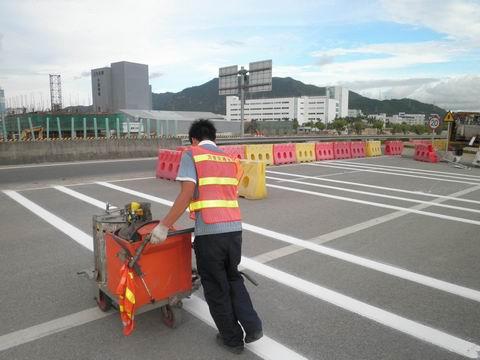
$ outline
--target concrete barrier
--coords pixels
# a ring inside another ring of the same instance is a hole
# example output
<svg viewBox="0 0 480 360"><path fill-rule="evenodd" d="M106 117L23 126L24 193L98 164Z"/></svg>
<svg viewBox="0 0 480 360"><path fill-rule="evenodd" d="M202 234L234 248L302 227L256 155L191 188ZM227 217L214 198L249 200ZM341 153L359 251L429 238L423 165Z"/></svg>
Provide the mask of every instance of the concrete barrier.
<svg viewBox="0 0 480 360"><path fill-rule="evenodd" d="M99 139L71 141L5 142L0 142L0 165L6 165L49 162L90 160L147 157L156 157L158 153L158 148L171 149L176 149L176 147L181 145L181 139L177 138L125 139Z"/></svg>

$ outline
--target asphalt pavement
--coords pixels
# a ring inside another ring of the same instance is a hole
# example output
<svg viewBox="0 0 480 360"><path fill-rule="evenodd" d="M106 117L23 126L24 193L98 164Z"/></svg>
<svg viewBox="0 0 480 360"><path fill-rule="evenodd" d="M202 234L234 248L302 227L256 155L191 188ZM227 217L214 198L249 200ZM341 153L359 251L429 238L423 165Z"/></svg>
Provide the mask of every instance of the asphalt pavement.
<svg viewBox="0 0 480 360"><path fill-rule="evenodd" d="M214 343L216 331L211 322L201 289L184 302L182 325L172 330L163 324L158 309L138 314L136 331L129 337L122 336L120 316L113 310L105 314L96 308L97 287L93 281L77 275L79 271L94 267L91 249L92 215L103 213L98 202L122 206L133 200L150 201L155 219L164 216L179 190L179 183L154 178L155 160L151 159L52 164L0 168L0 188L1 232L0 271L2 275L2 310L0 314L0 359L356 359L460 359L477 358L480 345L480 169L457 169L445 163L433 164L417 162L408 158L384 157L274 166L267 167L267 200L240 200L244 223L242 267L261 284L257 287L247 284L256 308L264 323L265 338L247 347L242 355L232 355ZM177 228L189 227L193 224L185 214L178 222Z"/></svg>

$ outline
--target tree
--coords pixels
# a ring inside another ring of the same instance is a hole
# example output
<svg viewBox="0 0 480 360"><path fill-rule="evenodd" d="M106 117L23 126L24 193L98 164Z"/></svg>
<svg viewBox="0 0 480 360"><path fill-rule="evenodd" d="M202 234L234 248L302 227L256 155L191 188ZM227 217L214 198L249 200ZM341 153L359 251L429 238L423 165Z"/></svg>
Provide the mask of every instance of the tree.
<svg viewBox="0 0 480 360"><path fill-rule="evenodd" d="M379 133L381 133L383 129L384 125L383 121L379 120L375 120L372 124L373 127L376 128Z"/></svg>
<svg viewBox="0 0 480 360"><path fill-rule="evenodd" d="M315 127L319 129L319 130L323 130L327 127L326 126L323 122L319 120L319 121L316 122Z"/></svg>
<svg viewBox="0 0 480 360"><path fill-rule="evenodd" d="M364 130L366 126L365 125L362 121L355 121L352 126L353 129L357 135L361 135L363 128Z"/></svg>
<svg viewBox="0 0 480 360"><path fill-rule="evenodd" d="M298 120L295 117L293 120L293 124L292 126L294 131L297 132L297 130L299 126Z"/></svg>
<svg viewBox="0 0 480 360"><path fill-rule="evenodd" d="M347 125L347 123L345 120L338 118L339 119L335 119L331 124L331 128L335 129L338 133L339 134L345 130Z"/></svg>
<svg viewBox="0 0 480 360"><path fill-rule="evenodd" d="M398 124L396 123L391 126L391 130L392 134L400 133L403 132L401 124Z"/></svg>

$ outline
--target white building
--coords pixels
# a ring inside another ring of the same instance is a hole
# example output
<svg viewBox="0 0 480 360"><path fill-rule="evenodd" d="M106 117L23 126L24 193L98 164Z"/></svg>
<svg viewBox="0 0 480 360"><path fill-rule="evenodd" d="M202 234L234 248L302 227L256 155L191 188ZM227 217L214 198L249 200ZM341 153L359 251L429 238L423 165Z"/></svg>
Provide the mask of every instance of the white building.
<svg viewBox="0 0 480 360"><path fill-rule="evenodd" d="M357 109L348 109L348 117L360 117L364 115L362 111L363 110Z"/></svg>
<svg viewBox="0 0 480 360"><path fill-rule="evenodd" d="M406 123L409 125L424 125L425 123L425 114L407 114L403 112L402 112L397 115L394 115L390 117L387 117L387 121L388 121L392 124L397 124Z"/></svg>
<svg viewBox="0 0 480 360"><path fill-rule="evenodd" d="M277 98L257 99L249 99L245 101L244 116L246 121L256 120L259 121L270 121L291 120L296 119L300 125L311 121L315 122L320 121L327 123L332 121L341 114L340 102L336 99L325 96L304 96L300 97ZM240 120L240 99L236 96L228 96L226 99L226 119L230 121L235 120ZM348 105L348 94L347 96L347 107ZM341 101L345 101L344 97Z"/></svg>
<svg viewBox="0 0 480 360"><path fill-rule="evenodd" d="M327 97L337 100L339 104L339 108L338 117L339 117L343 118L348 117L349 89L339 86L336 86L332 87L327 87L326 89L327 93Z"/></svg>
<svg viewBox="0 0 480 360"><path fill-rule="evenodd" d="M0 114L1 114L5 113L6 109L5 100L4 91L1 87L0 89Z"/></svg>

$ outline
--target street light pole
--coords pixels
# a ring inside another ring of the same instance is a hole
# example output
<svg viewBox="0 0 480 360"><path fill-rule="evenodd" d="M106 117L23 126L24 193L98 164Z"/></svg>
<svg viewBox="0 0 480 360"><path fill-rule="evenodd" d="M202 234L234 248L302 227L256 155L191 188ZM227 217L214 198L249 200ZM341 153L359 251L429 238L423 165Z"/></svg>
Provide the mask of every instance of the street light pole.
<svg viewBox="0 0 480 360"><path fill-rule="evenodd" d="M243 66L242 66L239 72L240 76L239 78L240 84L239 86L240 90L240 107L241 129L241 136L243 137L245 132L244 131L244 115L245 99L245 95L247 79L247 70L245 70Z"/></svg>

